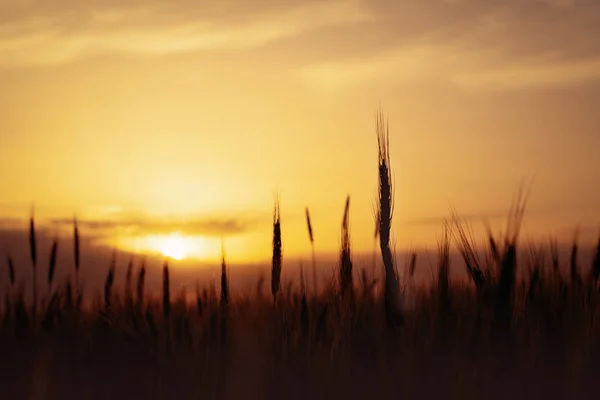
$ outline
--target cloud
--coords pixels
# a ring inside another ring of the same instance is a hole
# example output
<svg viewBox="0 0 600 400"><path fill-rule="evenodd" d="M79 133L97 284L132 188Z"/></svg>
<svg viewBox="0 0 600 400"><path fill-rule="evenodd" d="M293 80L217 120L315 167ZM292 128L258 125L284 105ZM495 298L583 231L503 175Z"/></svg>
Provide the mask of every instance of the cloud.
<svg viewBox="0 0 600 400"><path fill-rule="evenodd" d="M325 62L312 64L298 69L297 74L300 78L311 84L327 89L336 89L343 86L379 83L393 83L419 84L425 81L429 83L447 82L455 71L463 71L469 69L463 66L471 60L475 61L475 55L464 51L459 47L453 44L439 44L415 43L402 46L373 55L367 58L359 58Z"/></svg>
<svg viewBox="0 0 600 400"><path fill-rule="evenodd" d="M455 82L466 89L482 90L506 90L522 88L564 86L586 83L591 81L600 80L600 57L579 61L556 62L528 65L518 65L455 76Z"/></svg>
<svg viewBox="0 0 600 400"><path fill-rule="evenodd" d="M89 55L106 53L145 54L156 55L207 50L236 50L258 47L277 40L326 26L351 24L365 19L369 16L358 1L336 1L283 2L287 7L275 6L268 7L266 2L223 2L224 7L215 7L212 2L172 2L159 4L114 6L108 7L92 6L70 10L60 6L62 2L55 1L56 9L47 7L47 12L27 14L14 12L16 20L9 22L0 29L0 66L8 67L50 65L61 64ZM242 12L250 3L255 7Z"/></svg>
<svg viewBox="0 0 600 400"><path fill-rule="evenodd" d="M188 235L212 236L218 237L242 234L254 228L262 220L258 216L252 217L213 217L189 219L179 218L161 218L138 216L127 216L123 214L110 217L77 219L81 234L88 237L111 236L117 233L121 233L130 235L147 234L166 234L177 232ZM63 233L70 236L73 226L73 218L36 219L36 231L39 235L48 236ZM22 218L2 217L0 221L0 232L25 232L28 228L28 220Z"/></svg>
<svg viewBox="0 0 600 400"><path fill-rule="evenodd" d="M125 232L130 235L143 234L164 234L175 232L190 235L213 236L228 236L240 234L245 232L252 228L257 221L250 218L245 219L241 218L209 218L205 219L188 220L178 219L135 219L113 220L109 219L95 220L81 220L77 222L83 234L87 233L96 236L106 234L110 235L116 231ZM60 218L49 221L51 225L64 228L73 226L73 219Z"/></svg>
<svg viewBox="0 0 600 400"><path fill-rule="evenodd" d="M501 2L469 0L446 1L442 0L405 1L387 0L331 0L283 1L253 0L142 2L127 0L120 2L94 0L75 4L61 0L4 2L0 5L0 67L9 68L56 65L72 62L88 56L108 54L143 55L165 55L196 52L209 52L230 55L238 62L249 58L259 66L293 70L293 75L320 88L333 89L348 85L367 85L373 82L431 82L455 85L468 90L506 90L571 85L599 80L597 69L600 54L600 2L593 0L508 0Z"/></svg>
<svg viewBox="0 0 600 400"><path fill-rule="evenodd" d="M352 34L348 34L342 39L338 38L324 52L336 53L337 57L316 59L297 68L297 75L310 84L326 89L336 89L342 86L404 83L430 83L454 85L466 90L508 90L575 85L600 80L600 40L600 1L524 1L510 0L501 3L466 0L454 1L393 2L388 0L375 0L368 3L378 19L377 26L370 26L363 36L355 31L356 44L351 51L335 50L349 48L342 43Z"/></svg>

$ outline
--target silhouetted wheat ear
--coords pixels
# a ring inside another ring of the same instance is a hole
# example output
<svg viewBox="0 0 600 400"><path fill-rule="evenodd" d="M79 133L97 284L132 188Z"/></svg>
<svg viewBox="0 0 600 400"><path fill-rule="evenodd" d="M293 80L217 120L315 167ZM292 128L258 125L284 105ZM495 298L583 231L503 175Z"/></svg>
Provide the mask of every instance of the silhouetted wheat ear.
<svg viewBox="0 0 600 400"><path fill-rule="evenodd" d="M49 293L51 296L52 288L52 284L54 276L56 265L58 245L58 240L59 239L55 238L52 245L49 263L48 274L48 287Z"/></svg>
<svg viewBox="0 0 600 400"><path fill-rule="evenodd" d="M394 189L393 185L390 161L389 140L389 127L381 109L376 115L376 129L378 157L378 198L377 209L375 218L376 222L375 237L379 236L379 242L385 273L384 299L386 314L386 320L389 328L395 328L402 319L399 301L399 278L394 265L394 261L390 246L390 233L394 210Z"/></svg>
<svg viewBox="0 0 600 400"><path fill-rule="evenodd" d="M409 259L409 275L412 279L413 278L416 271L417 260L417 256L416 252L412 251L410 254Z"/></svg>
<svg viewBox="0 0 600 400"><path fill-rule="evenodd" d="M75 276L77 286L79 285L79 281L80 259L80 239L79 234L78 223L76 218L74 218L73 223L74 256L74 260L76 277Z"/></svg>
<svg viewBox="0 0 600 400"><path fill-rule="evenodd" d="M32 209L29 226L29 235L30 255L32 263L33 271L33 308L35 312L37 305L37 270L36 266L37 262L37 251L35 229L34 214Z"/></svg>
<svg viewBox="0 0 600 400"><path fill-rule="evenodd" d="M580 279L578 263L578 241L579 233L577 228L574 233L573 244L571 249L570 262L571 282L575 287L579 283Z"/></svg>
<svg viewBox="0 0 600 400"><path fill-rule="evenodd" d="M226 310L229 302L229 289L227 271L227 267L225 259L225 252L223 248L222 253L221 276L221 302L220 300L222 310Z"/></svg>
<svg viewBox="0 0 600 400"><path fill-rule="evenodd" d="M597 285L600 278L600 236L597 243L595 254L594 257L592 264L592 268L594 280L594 284Z"/></svg>
<svg viewBox="0 0 600 400"><path fill-rule="evenodd" d="M140 270L138 276L136 291L137 302L139 306L143 306L144 302L145 275L146 271L145 270L145 257L143 257L141 263Z"/></svg>
<svg viewBox="0 0 600 400"><path fill-rule="evenodd" d="M346 200L344 213L342 223L341 234L342 238L341 241L340 264L339 278L340 280L340 290L342 295L344 295L352 290L353 286L352 279L352 262L351 255L350 232L349 226L350 202L350 196L347 196Z"/></svg>
<svg viewBox="0 0 600 400"><path fill-rule="evenodd" d="M132 281L133 267L134 261L132 256L128 264L125 280L125 293L126 301L130 303L132 300Z"/></svg>
<svg viewBox="0 0 600 400"><path fill-rule="evenodd" d="M559 273L559 261L558 248L558 244L556 239L551 237L550 240L550 249L552 261L553 272L555 275Z"/></svg>
<svg viewBox="0 0 600 400"><path fill-rule="evenodd" d="M282 240L281 236L280 213L279 202L277 199L274 206L273 221L272 262L272 272L271 287L274 304L280 291L282 262Z"/></svg>
<svg viewBox="0 0 600 400"><path fill-rule="evenodd" d="M163 267L163 299L162 297L163 305L163 315L165 319L169 318L171 310L170 293L169 270L168 262L165 260Z"/></svg>
<svg viewBox="0 0 600 400"><path fill-rule="evenodd" d="M503 330L507 329L512 320L512 314L514 302L514 296L517 265L517 249L518 239L527 202L528 194L523 194L523 187L520 186L510 211L507 226L505 242L505 250L500 265L500 270L497 291L495 315L495 322L500 329L495 334L501 334Z"/></svg>
<svg viewBox="0 0 600 400"><path fill-rule="evenodd" d="M198 315L202 316L203 312L203 301L201 296L200 285L198 280L197 279L195 284L196 294L196 303Z"/></svg>
<svg viewBox="0 0 600 400"><path fill-rule="evenodd" d="M493 261L497 263L500 261L500 252L498 246L491 229L488 222L486 220L485 224L486 232L488 237L489 249L492 256Z"/></svg>
<svg viewBox="0 0 600 400"><path fill-rule="evenodd" d="M309 239L311 243L314 242L314 239L312 226L310 217L309 210L308 208L305 208L305 211L307 226L309 237Z"/></svg>
<svg viewBox="0 0 600 400"><path fill-rule="evenodd" d="M484 276L476 249L475 240L473 236L472 228L468 222L463 224L463 222L454 208L451 211L452 224L454 229L451 231L456 245L465 263L465 266L468 274L478 290L481 290L485 284L485 276Z"/></svg>
<svg viewBox="0 0 600 400"><path fill-rule="evenodd" d="M104 288L104 296L105 306L107 309L110 308L112 297L112 288L114 281L114 277L116 266L116 250L114 250L111 259L111 261Z"/></svg>
<svg viewBox="0 0 600 400"><path fill-rule="evenodd" d="M7 254L7 261L9 276L10 285L14 287L16 278L15 274L15 270L13 261L11 256L9 255L11 254Z"/></svg>

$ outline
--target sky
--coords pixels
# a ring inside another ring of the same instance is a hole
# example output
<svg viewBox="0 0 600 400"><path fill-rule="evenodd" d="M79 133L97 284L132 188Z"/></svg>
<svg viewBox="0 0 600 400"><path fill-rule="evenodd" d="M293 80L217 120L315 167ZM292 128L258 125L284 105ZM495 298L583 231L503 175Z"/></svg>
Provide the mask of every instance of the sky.
<svg viewBox="0 0 600 400"><path fill-rule="evenodd" d="M593 0L445 0L168 1L0 1L0 6L0 224L5 232L24 230L33 205L38 223L50 235L68 234L74 215L93 246L113 246L137 252L152 250L179 257L217 260L223 243L229 258L237 262L266 260L270 257L273 198L281 201L284 256L304 257L310 250L303 209L310 207L317 252L335 252L339 246L341 222L346 195L350 195L352 244L356 252L372 251L377 180L376 111L380 108L388 119L396 201L393 229L394 244L399 248L434 246L452 205L479 229L487 218L495 230L502 227L519 182L533 182L523 229L525 237L572 236L576 226L582 236L597 237L600 227L600 55L600 2Z"/></svg>

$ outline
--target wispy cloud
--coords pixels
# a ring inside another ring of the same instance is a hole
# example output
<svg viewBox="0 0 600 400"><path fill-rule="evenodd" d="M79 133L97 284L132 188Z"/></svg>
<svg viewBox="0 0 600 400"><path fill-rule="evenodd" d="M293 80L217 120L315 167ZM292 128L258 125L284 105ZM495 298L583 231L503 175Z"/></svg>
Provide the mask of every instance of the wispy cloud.
<svg viewBox="0 0 600 400"><path fill-rule="evenodd" d="M184 219L141 219L119 220L101 219L103 220L82 220L77 222L83 233L87 231L89 235L113 234L117 231L130 235L147 234L165 234L176 232L188 235L213 236L221 237L242 234L252 228L258 221L252 218L207 218L205 219L194 219L190 220ZM72 226L73 222L71 219L53 219L50 224L59 227L65 227Z"/></svg>
<svg viewBox="0 0 600 400"><path fill-rule="evenodd" d="M359 1L286 2L286 7L268 7L260 3L246 15L235 11L244 5L239 2L223 2L230 6L215 9L209 2L182 3L174 1L165 6L154 4L148 6L76 9L76 13L61 9L33 16L24 15L16 20L5 24L0 30L0 66L9 67L62 64L84 56L104 53L147 54L155 55L206 50L233 50L257 47L278 40L322 27L350 24L368 19L369 14Z"/></svg>
<svg viewBox="0 0 600 400"><path fill-rule="evenodd" d="M102 217L94 219L90 218L77 220L82 234L86 236L102 236L120 234L134 235L165 234L176 232L188 235L210 236L221 237L242 234L254 228L260 221L259 217L234 216L230 217L180 218L122 217L117 216L113 218ZM47 220L37 220L37 229L40 234L63 232L70 232L73 228L73 218L54 218ZM22 218L16 218L2 217L0 221L0 231L26 231L28 227L28 221Z"/></svg>
<svg viewBox="0 0 600 400"><path fill-rule="evenodd" d="M600 40L600 3L589 1L522 1L510 0L500 3L467 0L448 2L425 1L420 3L381 1L369 2L379 17L378 27L383 33L378 35L372 34L373 42L358 40L353 52L334 59L315 60L298 68L297 75L311 84L327 89L351 85L370 85L375 82L398 83L424 82L456 85L469 90L506 90L571 85L600 80Z"/></svg>
<svg viewBox="0 0 600 400"><path fill-rule="evenodd" d="M318 0L272 2L267 0L245 1L149 2L141 3L129 0L119 3L93 1L73 5L61 0L0 4L0 67L44 66L67 63L90 55L111 54L142 55L164 55L191 52L215 52L240 56L239 60L253 51L253 58L267 64L276 60L279 68L290 68L303 80L326 89L377 82L442 82L473 90L530 88L577 84L599 79L598 68L600 56L600 3L594 0L507 0L502 3L470 0L446 1L437 0L411 1L377 0Z"/></svg>
<svg viewBox="0 0 600 400"><path fill-rule="evenodd" d="M600 57L578 61L564 61L543 63L539 64L507 66L503 68L491 68L490 70L456 76L455 82L465 88L477 90L506 90L522 88L565 86L584 83L600 79Z"/></svg>

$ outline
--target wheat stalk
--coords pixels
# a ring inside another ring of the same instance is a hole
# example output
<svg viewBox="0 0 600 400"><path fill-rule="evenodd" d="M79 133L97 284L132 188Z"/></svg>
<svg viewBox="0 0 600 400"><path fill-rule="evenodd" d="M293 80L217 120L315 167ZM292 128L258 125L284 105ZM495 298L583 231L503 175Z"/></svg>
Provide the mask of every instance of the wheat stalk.
<svg viewBox="0 0 600 400"><path fill-rule="evenodd" d="M449 299L449 275L450 253L450 224L445 220L443 227L442 235L438 243L438 251L439 255L438 268L438 277L437 279L439 295L442 303L446 303Z"/></svg>
<svg viewBox="0 0 600 400"><path fill-rule="evenodd" d="M592 264L593 277L594 281L594 285L597 285L600 278L600 236L597 243L595 254L594 257Z"/></svg>
<svg viewBox="0 0 600 400"><path fill-rule="evenodd" d="M224 312L226 310L229 302L229 289L228 284L227 267L225 259L225 251L223 246L222 248L222 252L221 275L221 307Z"/></svg>
<svg viewBox="0 0 600 400"><path fill-rule="evenodd" d="M52 284L54 276L56 265L58 245L58 240L56 237L53 241L50 256L48 274L48 288L49 296L51 296L52 292Z"/></svg>
<svg viewBox="0 0 600 400"><path fill-rule="evenodd" d="M145 257L142 257L141 263L137 281L136 290L136 297L137 303L140 308L143 308L144 302L145 277L146 272L145 263Z"/></svg>
<svg viewBox="0 0 600 400"><path fill-rule="evenodd" d="M482 270L478 254L476 250L475 241L473 237L473 232L471 226L468 222L464 223L463 222L454 208L451 211L452 224L454 228L452 231L452 235L455 241L457 247L465 263L465 266L468 274L478 290L482 289L485 283L485 276Z"/></svg>
<svg viewBox="0 0 600 400"><path fill-rule="evenodd" d="M125 281L125 293L126 301L129 307L132 303L132 281L133 267L134 261L132 256L128 264Z"/></svg>
<svg viewBox="0 0 600 400"><path fill-rule="evenodd" d="M571 250L570 260L571 282L575 288L578 286L581 280L581 277L579 273L578 258L578 241L579 233L577 228L574 233L573 244Z"/></svg>
<svg viewBox="0 0 600 400"><path fill-rule="evenodd" d="M347 196L345 206L343 218L342 222L341 235L340 270L339 269L340 284L340 288L342 296L351 291L353 287L352 278L352 270L353 268L351 256L350 231L349 226L350 202L350 196Z"/></svg>
<svg viewBox="0 0 600 400"><path fill-rule="evenodd" d="M75 277L75 285L79 293L79 289L80 290L79 286L80 282L79 283L80 260L80 240L77 217L75 217L73 221L73 239L74 251Z"/></svg>
<svg viewBox="0 0 600 400"><path fill-rule="evenodd" d="M35 316L37 305L37 253L36 238L35 229L34 212L32 208L32 210L29 225L29 234L30 256L31 260L33 269L33 302L32 307L34 316Z"/></svg>
<svg viewBox="0 0 600 400"><path fill-rule="evenodd" d="M104 290L104 300L106 309L110 308L112 296L112 287L114 282L114 278L116 266L116 248L112 255L108 273L105 281Z"/></svg>
<svg viewBox="0 0 600 400"><path fill-rule="evenodd" d="M277 297L280 292L282 263L282 243L281 232L280 213L279 202L277 199L274 206L273 219L273 230L272 253L272 264L271 287L274 305L276 304Z"/></svg>
<svg viewBox="0 0 600 400"><path fill-rule="evenodd" d="M170 287L169 270L168 261L165 260L163 266L163 294L162 298L163 308L163 316L165 320L169 319L171 311L170 291Z"/></svg>
<svg viewBox="0 0 600 400"><path fill-rule="evenodd" d="M14 264L13 260L10 254L7 254L7 262L9 275L9 279L11 287L14 287L16 278Z"/></svg>
<svg viewBox="0 0 600 400"><path fill-rule="evenodd" d="M386 319L389 327L393 329L402 318L399 301L399 278L395 267L390 245L390 233L394 209L394 189L390 164L389 139L389 127L380 109L376 116L376 129L378 153L378 204L376 216L376 223L375 236L379 236L379 242L385 273L385 301Z"/></svg>

